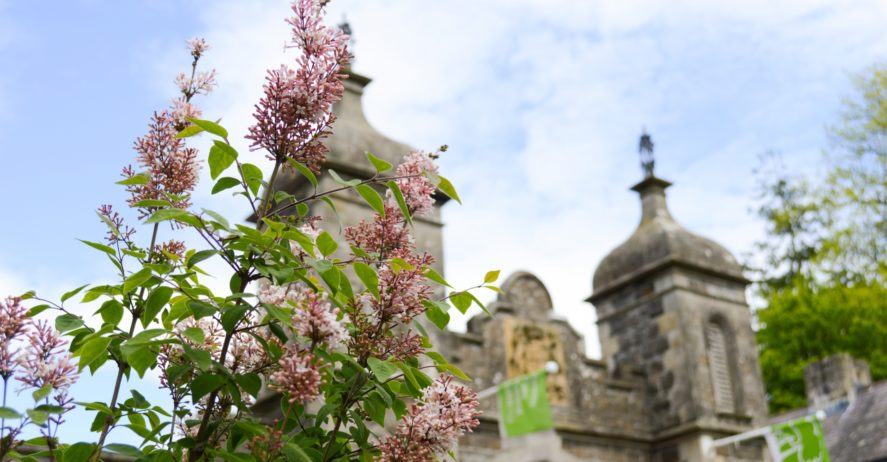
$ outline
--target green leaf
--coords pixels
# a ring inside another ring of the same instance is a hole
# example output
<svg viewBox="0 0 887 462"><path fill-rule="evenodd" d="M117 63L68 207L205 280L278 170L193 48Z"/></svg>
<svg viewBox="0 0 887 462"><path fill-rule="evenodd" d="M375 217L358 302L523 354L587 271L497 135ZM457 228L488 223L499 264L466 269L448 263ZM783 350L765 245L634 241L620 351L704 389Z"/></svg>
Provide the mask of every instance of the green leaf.
<svg viewBox="0 0 887 462"><path fill-rule="evenodd" d="M205 340L205 334L203 330L199 327L191 327L182 331L182 335L196 344L202 344Z"/></svg>
<svg viewBox="0 0 887 462"><path fill-rule="evenodd" d="M5 419L19 419L22 417L21 414L14 409L9 407L0 407L0 418Z"/></svg>
<svg viewBox="0 0 887 462"><path fill-rule="evenodd" d="M65 449L64 454L64 462L87 462L91 456L95 449L95 444L80 442L75 444L74 444Z"/></svg>
<svg viewBox="0 0 887 462"><path fill-rule="evenodd" d="M176 208L167 208L165 209L160 209L156 211L149 217L145 221L146 224L158 223L163 221L176 220L190 216L188 212L184 210Z"/></svg>
<svg viewBox="0 0 887 462"><path fill-rule="evenodd" d="M141 450L136 447L129 445L117 443L113 443L104 445L104 449L116 453L136 458L144 456L144 454ZM66 457L65 462L68 462Z"/></svg>
<svg viewBox="0 0 887 462"><path fill-rule="evenodd" d="M133 402L133 406L137 408L143 409L147 409L151 405L142 394L136 390L130 390Z"/></svg>
<svg viewBox="0 0 887 462"><path fill-rule="evenodd" d="M369 152L365 152L368 159L372 164L378 173L381 173L390 170L393 166L392 164L384 160L377 157Z"/></svg>
<svg viewBox="0 0 887 462"><path fill-rule="evenodd" d="M463 315L472 304L472 298L470 294L466 292L455 292L450 295L450 301Z"/></svg>
<svg viewBox="0 0 887 462"><path fill-rule="evenodd" d="M158 286L149 293L144 305L144 309L140 316L142 325L146 328L155 319L157 315L169 301L174 291L172 287L164 286Z"/></svg>
<svg viewBox="0 0 887 462"><path fill-rule="evenodd" d="M358 277L372 294L377 298L380 296L378 289L378 277L376 271L370 266L361 262L354 262L353 268Z"/></svg>
<svg viewBox="0 0 887 462"><path fill-rule="evenodd" d="M223 142L215 140L208 157L208 162L210 169L211 178L214 180L226 169L232 165L237 158L238 154L234 148Z"/></svg>
<svg viewBox="0 0 887 462"><path fill-rule="evenodd" d="M176 134L176 138L187 138L198 134L204 131L200 126L196 125L189 125Z"/></svg>
<svg viewBox="0 0 887 462"><path fill-rule="evenodd" d="M143 185L148 184L150 180L149 176L145 173L138 173L123 180L116 182L116 184L128 186L133 185Z"/></svg>
<svg viewBox="0 0 887 462"><path fill-rule="evenodd" d="M318 183L316 176L311 170L304 165L296 161L289 159L289 164L303 175L312 185L315 189L317 187Z"/></svg>
<svg viewBox="0 0 887 462"><path fill-rule="evenodd" d="M53 389L50 383L46 383L40 388L32 392L32 397L35 402L41 401L47 397L52 393Z"/></svg>
<svg viewBox="0 0 887 462"><path fill-rule="evenodd" d="M112 299L104 302L97 312L100 313L104 323L110 324L116 326L121 321L124 311L122 304L118 300Z"/></svg>
<svg viewBox="0 0 887 462"><path fill-rule="evenodd" d="M393 272L396 274L404 270L414 270L416 266L414 266L405 260L398 257L394 257L396 258L392 258L390 264Z"/></svg>
<svg viewBox="0 0 887 462"><path fill-rule="evenodd" d="M398 370L397 366L389 362L380 360L374 357L369 357L367 360L367 364L378 381L383 382L392 376Z"/></svg>
<svg viewBox="0 0 887 462"><path fill-rule="evenodd" d="M461 200L451 182L443 176L439 176L440 183L437 186L439 190L449 197L461 204Z"/></svg>
<svg viewBox="0 0 887 462"><path fill-rule="evenodd" d="M296 210L299 216L302 217L306 216L309 212L310 210L309 206L305 203L303 202L299 202L301 203L296 204Z"/></svg>
<svg viewBox="0 0 887 462"><path fill-rule="evenodd" d="M228 221L220 214L214 211L206 209L202 209L203 212L207 214L226 229L230 227Z"/></svg>
<svg viewBox="0 0 887 462"><path fill-rule="evenodd" d="M428 267L424 273L423 273L426 278L444 286L451 288L453 287L437 272L432 268Z"/></svg>
<svg viewBox="0 0 887 462"><path fill-rule="evenodd" d="M318 249L323 256L328 256L333 253L337 249L338 245L332 236L328 232L324 231L317 236L316 243Z"/></svg>
<svg viewBox="0 0 887 462"><path fill-rule="evenodd" d="M79 358L78 372L80 372L86 367L98 360L107 357L108 352L107 349L113 339L109 337L96 337L84 343L77 351Z"/></svg>
<svg viewBox="0 0 887 462"><path fill-rule="evenodd" d="M450 320L450 315L437 304L439 303L425 300L422 304L427 308L425 313L428 319L440 329L445 330Z"/></svg>
<svg viewBox="0 0 887 462"><path fill-rule="evenodd" d="M63 303L78 293L84 288L88 286L88 283L77 288L65 293L61 296L61 302Z"/></svg>
<svg viewBox="0 0 887 462"><path fill-rule="evenodd" d="M132 205L134 207L144 208L157 207L169 207L172 205L169 201L163 200L149 199L145 199L139 201Z"/></svg>
<svg viewBox="0 0 887 462"><path fill-rule="evenodd" d="M288 442L282 449L287 462L314 462L315 460L319 460L322 456L319 452L316 459L309 456L305 449L292 442Z"/></svg>
<svg viewBox="0 0 887 462"><path fill-rule="evenodd" d="M500 274L500 270L494 270L487 272L484 277L484 282L485 284L489 284L495 282L498 278Z"/></svg>
<svg viewBox="0 0 887 462"><path fill-rule="evenodd" d="M187 119L195 125L208 132L224 138L228 138L228 133L226 129L214 122L208 120L204 120L192 118Z"/></svg>
<svg viewBox="0 0 887 462"><path fill-rule="evenodd" d="M221 317L221 321L224 331L231 334L235 329L239 321L243 320L245 313L249 310L249 306L242 304L237 304L237 305L225 307Z"/></svg>
<svg viewBox="0 0 887 462"><path fill-rule="evenodd" d="M258 395L261 390L261 386L262 382L260 377L256 374L251 373L247 374L239 374L234 377L238 385L248 393L254 397L258 397Z"/></svg>
<svg viewBox="0 0 887 462"><path fill-rule="evenodd" d="M333 179L333 180L342 185L352 187L356 186L362 182L358 179L344 180L338 173L331 169L328 169L328 172Z"/></svg>
<svg viewBox="0 0 887 462"><path fill-rule="evenodd" d="M187 345L182 345L185 354L199 369L204 371L209 369L212 364L212 359L210 354L206 351L193 348Z"/></svg>
<svg viewBox="0 0 887 462"><path fill-rule="evenodd" d="M51 405L43 404L45 405L40 405L34 408L37 410L49 413L50 414L62 414L66 412L66 408L62 406L55 405Z"/></svg>
<svg viewBox="0 0 887 462"><path fill-rule="evenodd" d="M57 317L55 321L55 326L58 331L63 333L80 327L84 325L83 319L78 316L71 314L64 314Z"/></svg>
<svg viewBox="0 0 887 462"><path fill-rule="evenodd" d="M198 402L204 396L221 387L225 381L224 377L212 374L201 374L194 379L191 383L191 390L193 402Z"/></svg>
<svg viewBox="0 0 887 462"><path fill-rule="evenodd" d="M436 364L437 369L441 372L447 372L463 380L467 381L471 381L472 379L460 369L452 364L446 363Z"/></svg>
<svg viewBox="0 0 887 462"><path fill-rule="evenodd" d="M104 252L113 257L116 256L115 250L109 246L102 244L84 240L79 241L93 248Z"/></svg>
<svg viewBox="0 0 887 462"><path fill-rule="evenodd" d="M244 178L249 188L255 197L257 196L263 180L263 172L256 166L249 163L243 163L241 167Z"/></svg>
<svg viewBox="0 0 887 462"><path fill-rule="evenodd" d="M380 216L384 217L385 215L384 202L380 194L373 188L367 185L363 184L356 187L357 191L364 199Z"/></svg>
<svg viewBox="0 0 887 462"><path fill-rule="evenodd" d="M412 219L408 208L403 195L399 187L395 181L391 180L386 183L389 189L393 194L398 205L403 215L408 223L412 224Z"/></svg>
<svg viewBox="0 0 887 462"><path fill-rule="evenodd" d="M387 408L383 399L376 390L363 402L365 412L366 411L372 421L376 422L379 426L384 426L384 422Z"/></svg>
<svg viewBox="0 0 887 462"><path fill-rule="evenodd" d="M211 250L202 250L195 253L188 257L186 265L189 269L190 268L198 263L203 261L219 253L219 251L215 250Z"/></svg>
<svg viewBox="0 0 887 462"><path fill-rule="evenodd" d="M241 184L239 180L231 177L221 177L215 184L212 189L211 194L215 194L224 190L237 186Z"/></svg>
<svg viewBox="0 0 887 462"><path fill-rule="evenodd" d="M195 319L200 319L204 317L209 316L217 312L218 308L212 305L202 301L198 300L189 300L187 303L188 307L192 314Z"/></svg>
<svg viewBox="0 0 887 462"><path fill-rule="evenodd" d="M50 308L50 305L46 304L39 304L41 305L36 305L30 308L28 312L28 316L30 317L34 317L38 315L40 313Z"/></svg>
<svg viewBox="0 0 887 462"><path fill-rule="evenodd" d="M26 411L32 422L39 426L41 426L45 424L49 417L49 413L43 411L39 411L35 409L29 409Z"/></svg>

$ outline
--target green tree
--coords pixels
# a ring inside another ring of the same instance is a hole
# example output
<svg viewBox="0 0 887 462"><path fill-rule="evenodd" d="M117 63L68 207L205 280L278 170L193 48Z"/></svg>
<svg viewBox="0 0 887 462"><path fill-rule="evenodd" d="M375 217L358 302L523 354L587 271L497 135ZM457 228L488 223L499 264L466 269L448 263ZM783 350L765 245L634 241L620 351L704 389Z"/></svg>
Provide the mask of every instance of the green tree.
<svg viewBox="0 0 887 462"><path fill-rule="evenodd" d="M765 220L767 237L756 246L759 253L756 290L766 306L757 311L758 335L764 379L770 398L771 411L778 412L805 405L803 369L806 364L842 351L869 362L875 380L887 378L887 202L887 64L874 67L854 78L856 93L845 101L841 124L830 130L835 145L828 157L828 169L821 181L787 173L778 163L778 156L768 155L759 174L759 216Z"/></svg>

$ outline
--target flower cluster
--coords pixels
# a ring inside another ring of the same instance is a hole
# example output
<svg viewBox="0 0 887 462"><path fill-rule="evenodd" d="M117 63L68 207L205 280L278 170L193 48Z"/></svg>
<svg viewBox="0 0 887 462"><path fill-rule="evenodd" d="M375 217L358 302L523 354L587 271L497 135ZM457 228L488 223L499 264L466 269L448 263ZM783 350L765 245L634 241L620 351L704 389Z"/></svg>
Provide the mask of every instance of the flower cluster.
<svg viewBox="0 0 887 462"><path fill-rule="evenodd" d="M293 34L290 46L300 49L302 53L295 71L283 65L278 69L268 71L263 96L256 106L254 114L257 123L250 127L247 139L252 140L251 149L266 149L271 159L279 163L291 158L318 173L327 150L321 141L330 134L330 127L333 121L332 104L342 99L343 89L341 69L347 66L350 57L347 47L348 37L338 29L327 27L321 22L322 6L315 0L296 0L292 6L294 17L288 20Z"/></svg>
<svg viewBox="0 0 887 462"><path fill-rule="evenodd" d="M0 376L6 382L14 373L19 363L18 358L19 349L14 344L19 337L23 335L29 323L29 319L27 315L28 311L21 303L21 298L15 297L9 297L4 301L0 301Z"/></svg>
<svg viewBox="0 0 887 462"><path fill-rule="evenodd" d="M190 203L186 195L192 191L198 180L197 150L186 146L184 140L176 137L178 132L176 120L169 111L154 112L148 134L137 139L135 143L138 163L148 171L148 181L144 184L137 184L126 187L131 194L129 204L134 207L142 200L171 200L176 208L188 208ZM137 172L129 165L123 172L124 177L131 177ZM149 214L143 209L142 216Z"/></svg>
<svg viewBox="0 0 887 462"><path fill-rule="evenodd" d="M198 60L209 48L204 39L193 39L187 42L188 49L193 58L190 77L182 72L175 78L180 95L172 101L171 107L154 113L147 134L137 139L135 143L138 164L145 169L148 176L148 183L129 185L127 189L131 195L129 204L135 208L139 202L146 200L169 200L176 208L188 208L190 204L187 196L194 188L198 180L199 167L197 161L197 150L186 146L185 141L175 136L189 124L188 118L198 118L202 113L191 101L196 94L209 94L216 85L216 70L197 71ZM137 172L129 165L122 171L125 177L132 177ZM142 217L149 215L150 207L140 207Z"/></svg>
<svg viewBox="0 0 887 462"><path fill-rule="evenodd" d="M199 59L210 47L207 42L203 38L195 37L196 38L189 39L186 43L187 47L195 61L199 60Z"/></svg>
<svg viewBox="0 0 887 462"><path fill-rule="evenodd" d="M345 326L348 318L339 319L339 310L335 307L325 298L325 294L317 292L300 283L294 283L281 286L273 285L267 279L260 282L257 296L262 303L278 306L293 308L293 312L291 328L295 332L309 341L311 346L322 345L333 350L346 342L348 338L348 332Z"/></svg>
<svg viewBox="0 0 887 462"><path fill-rule="evenodd" d="M418 151L414 151L405 156L403 162L396 168L396 175L400 177L396 181L404 197L406 203L412 215L425 215L432 209L434 203L433 195L437 189L425 174L438 174L438 168L430 154Z"/></svg>
<svg viewBox="0 0 887 462"><path fill-rule="evenodd" d="M27 334L28 347L20 361L23 370L15 377L23 384L23 388L38 388L48 385L60 396L65 396L68 389L78 378L76 365L73 363L71 355L66 353L67 342L61 338L58 332L45 321L35 321Z"/></svg>
<svg viewBox="0 0 887 462"><path fill-rule="evenodd" d="M396 206L386 203L384 206L385 216L376 214L372 222L362 221L356 225L345 228L345 238L351 244L371 255L377 256L381 259L399 257L407 257L413 253L413 241L409 230L405 225L403 216Z"/></svg>
<svg viewBox="0 0 887 462"><path fill-rule="evenodd" d="M293 348L282 357L279 363L280 369L270 376L271 388L286 395L289 403L303 403L312 401L318 397L320 392L319 388L322 382L318 366L310 352Z"/></svg>
<svg viewBox="0 0 887 462"><path fill-rule="evenodd" d="M312 345L324 345L331 349L335 349L344 343L348 338L348 333L342 321L338 320L339 310L324 299L324 295L310 290L304 290L296 305L292 320L294 330L300 335L310 340Z"/></svg>
<svg viewBox="0 0 887 462"><path fill-rule="evenodd" d="M414 404L399 424L395 434L382 441L379 446L381 453L380 462L430 462L436 460L435 457L451 449L455 444L460 436L477 426L480 413L476 394L468 388L455 382L451 376L441 376L425 391L421 405Z"/></svg>
<svg viewBox="0 0 887 462"><path fill-rule="evenodd" d="M108 230L106 235L105 240L111 244L122 242L129 242L135 230L124 223L124 219L118 212L114 211L110 204L105 204L100 206L97 212L103 220L108 226Z"/></svg>
<svg viewBox="0 0 887 462"><path fill-rule="evenodd" d="M195 71L189 76L184 73L180 73L176 76L175 83L184 97L189 99L195 95L200 94L209 94L216 85L216 72L214 69L209 71Z"/></svg>

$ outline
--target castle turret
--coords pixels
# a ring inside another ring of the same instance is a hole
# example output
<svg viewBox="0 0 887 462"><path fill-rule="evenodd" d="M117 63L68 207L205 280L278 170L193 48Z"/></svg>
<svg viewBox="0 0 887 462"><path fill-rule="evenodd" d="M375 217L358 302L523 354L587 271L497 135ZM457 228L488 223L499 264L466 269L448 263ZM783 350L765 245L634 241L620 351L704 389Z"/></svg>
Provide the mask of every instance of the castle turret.
<svg viewBox="0 0 887 462"><path fill-rule="evenodd" d="M641 196L641 220L635 232L601 261L593 277L593 293L588 299L596 308L603 356L613 374L632 368L640 368L646 377L645 402L652 419L653 433L659 453L679 456L676 460L700 460L701 440L746 431L763 422L767 414L750 312L745 296L746 280L734 256L722 246L709 239L691 233L673 219L667 207L666 190L672 184L654 175L652 159L652 142L646 134L641 141L645 179L631 188Z"/></svg>

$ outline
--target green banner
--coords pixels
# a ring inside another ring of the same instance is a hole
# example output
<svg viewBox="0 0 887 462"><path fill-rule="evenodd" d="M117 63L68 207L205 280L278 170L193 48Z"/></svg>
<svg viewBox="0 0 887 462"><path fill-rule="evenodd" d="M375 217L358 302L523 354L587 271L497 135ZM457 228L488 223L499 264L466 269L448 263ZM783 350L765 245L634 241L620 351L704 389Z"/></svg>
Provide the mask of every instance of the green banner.
<svg viewBox="0 0 887 462"><path fill-rule="evenodd" d="M774 455L778 457L777 462L787 461L792 462L829 462L830 460L826 446L825 437L820 420L815 417L808 417L784 423L771 426L771 434L768 440Z"/></svg>
<svg viewBox="0 0 887 462"><path fill-rule="evenodd" d="M500 427L504 437L510 437L523 435L552 428L553 426L547 392L547 374L543 371L509 380L499 385L498 392L500 415Z"/></svg>

